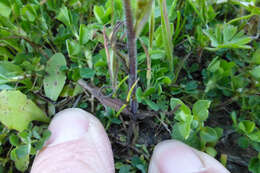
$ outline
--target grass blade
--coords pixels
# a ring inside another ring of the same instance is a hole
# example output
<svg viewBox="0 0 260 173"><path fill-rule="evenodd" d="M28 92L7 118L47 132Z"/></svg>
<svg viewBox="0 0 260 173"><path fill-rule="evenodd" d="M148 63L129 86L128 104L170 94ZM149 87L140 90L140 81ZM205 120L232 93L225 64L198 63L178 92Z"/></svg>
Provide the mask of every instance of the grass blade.
<svg viewBox="0 0 260 173"><path fill-rule="evenodd" d="M149 21L149 49L152 49L152 45L154 33L155 25L155 20L154 13L155 9L154 11L155 5L155 1L153 1L152 5L151 9L152 7L152 10Z"/></svg>
<svg viewBox="0 0 260 173"><path fill-rule="evenodd" d="M166 1L164 0L158 0L160 8L161 14L161 19L162 31L163 39L165 47L166 55L168 60L169 66L169 70L172 74L174 68L173 63L173 51L172 34L170 28L170 26L167 12L166 5Z"/></svg>
<svg viewBox="0 0 260 173"><path fill-rule="evenodd" d="M151 11L153 3L154 0L147 0L145 1L141 0L137 0L136 18L135 27L136 39L139 36L142 30L149 18Z"/></svg>

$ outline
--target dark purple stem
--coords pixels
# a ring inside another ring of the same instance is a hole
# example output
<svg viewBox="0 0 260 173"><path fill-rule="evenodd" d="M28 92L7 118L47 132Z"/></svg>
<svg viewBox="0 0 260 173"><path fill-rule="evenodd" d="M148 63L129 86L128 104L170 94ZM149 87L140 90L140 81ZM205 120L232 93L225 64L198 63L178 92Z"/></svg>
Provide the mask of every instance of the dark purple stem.
<svg viewBox="0 0 260 173"><path fill-rule="evenodd" d="M133 18L131 8L130 1L132 0L123 0L124 4L125 14L126 20L127 36L128 40L127 43L128 47L129 65L129 89L131 88L137 79L137 56L136 43L136 39L133 22ZM136 117L135 117L137 113L138 105L136 98L136 91L137 85L136 85L132 93L132 96L130 101L130 105L131 111L133 114L133 118L135 121Z"/></svg>

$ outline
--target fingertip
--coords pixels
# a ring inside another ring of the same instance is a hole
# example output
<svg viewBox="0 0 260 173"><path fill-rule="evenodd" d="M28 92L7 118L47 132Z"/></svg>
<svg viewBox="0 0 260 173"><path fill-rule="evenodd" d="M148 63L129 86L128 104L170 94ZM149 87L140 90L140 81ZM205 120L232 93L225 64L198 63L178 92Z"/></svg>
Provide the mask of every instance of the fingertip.
<svg viewBox="0 0 260 173"><path fill-rule="evenodd" d="M219 162L214 158L207 154L203 152L193 149L195 153L199 156L205 166L205 167L207 171L204 173L230 173L230 171L229 171Z"/></svg>
<svg viewBox="0 0 260 173"><path fill-rule="evenodd" d="M205 173L230 173L222 164L212 157L203 152L197 150L181 142L174 140L167 140L160 143L155 147L149 167L149 173Z"/></svg>
<svg viewBox="0 0 260 173"><path fill-rule="evenodd" d="M114 166L113 155L111 145L105 130L103 126L99 120L93 115L81 109L73 108L64 110L55 115L51 122L49 126L49 130L51 131L51 137L46 143L44 147L37 155L32 166L31 173L38 172L36 173L49 172L47 173L56 172L99 172L114 173Z"/></svg>
<svg viewBox="0 0 260 173"><path fill-rule="evenodd" d="M200 159L192 149L186 145L178 141L174 140L168 140L158 144L155 148L153 154L149 167L149 173L171 173L190 172L196 172L200 171L204 169L204 167Z"/></svg>
<svg viewBox="0 0 260 173"><path fill-rule="evenodd" d="M45 146L50 146L54 145L73 140L77 139L83 136L88 130L90 119L91 117L91 119L95 118L92 114L88 115L89 113L84 111L84 110L76 108L70 108L62 111L56 114L54 118L52 120L48 128L50 130L51 134L51 135L50 139L46 142Z"/></svg>

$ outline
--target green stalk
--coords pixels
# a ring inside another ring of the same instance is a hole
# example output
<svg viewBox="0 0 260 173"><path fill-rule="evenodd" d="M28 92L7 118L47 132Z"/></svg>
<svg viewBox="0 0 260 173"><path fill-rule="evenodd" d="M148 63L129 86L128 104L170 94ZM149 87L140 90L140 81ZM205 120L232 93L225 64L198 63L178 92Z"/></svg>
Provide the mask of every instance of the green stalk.
<svg viewBox="0 0 260 173"><path fill-rule="evenodd" d="M151 59L149 55L149 50L152 50L153 36L154 35L155 23L154 11L155 5L155 0L152 5L152 10L151 15L149 21L149 47L147 53L148 51L147 62L147 71L146 75L147 81L147 88L150 88L151 74Z"/></svg>
<svg viewBox="0 0 260 173"><path fill-rule="evenodd" d="M164 0L158 0L160 6L161 16L162 34L165 47L166 54L168 61L169 65L169 69L170 73L173 73L174 66L173 65L173 51L172 34L170 28L170 26L167 12L166 5L166 1Z"/></svg>
<svg viewBox="0 0 260 173"><path fill-rule="evenodd" d="M229 24L242 20L250 18L256 14L251 13L253 14L251 14L244 16L242 16L231 20L227 23Z"/></svg>
<svg viewBox="0 0 260 173"><path fill-rule="evenodd" d="M155 20L154 13L155 9L154 11L155 5L155 0L152 5L152 10L149 22L149 49L152 49L153 36L155 27Z"/></svg>

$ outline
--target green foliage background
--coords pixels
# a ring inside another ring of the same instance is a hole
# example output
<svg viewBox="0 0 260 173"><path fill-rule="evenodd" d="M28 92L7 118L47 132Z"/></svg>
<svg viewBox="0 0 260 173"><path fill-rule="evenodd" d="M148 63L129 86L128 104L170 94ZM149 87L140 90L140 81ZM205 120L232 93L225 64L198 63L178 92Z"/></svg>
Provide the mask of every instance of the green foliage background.
<svg viewBox="0 0 260 173"><path fill-rule="evenodd" d="M151 122L167 137L180 140L219 159L232 172L240 169L233 165L242 163L243 169L255 173L260 173L260 44L259 40L260 28L260 9L258 0L229 0L225 1L215 0L131 0L137 35L138 86L136 96L139 105L139 109L157 112L156 116L149 118ZM74 107L79 107L95 114L101 120L107 130L112 143L119 143L124 147L128 138L124 132L113 137L112 129L123 129L129 121L110 108L103 106L85 94L77 83L78 79L84 79L96 86L105 88L106 92L112 92L112 97L127 100L128 91L127 81L129 68L125 33L123 4L121 0L21 0L0 0L0 7L0 168L0 172L28 172L33 159L36 153L41 147L50 134L47 130L48 120L57 112L65 108ZM134 151L121 158L121 154L115 153L117 171L121 173L135 172L139 171L146 172L153 147L160 139L155 142L141 142L143 138L141 134L134 147ZM22 110L22 115L8 109ZM20 100L19 105L7 100ZM147 127L140 125L140 133ZM19 125L21 116L26 121ZM234 153L239 159L233 160ZM231 152L233 147L238 149ZM230 148L222 147L226 145Z"/></svg>

